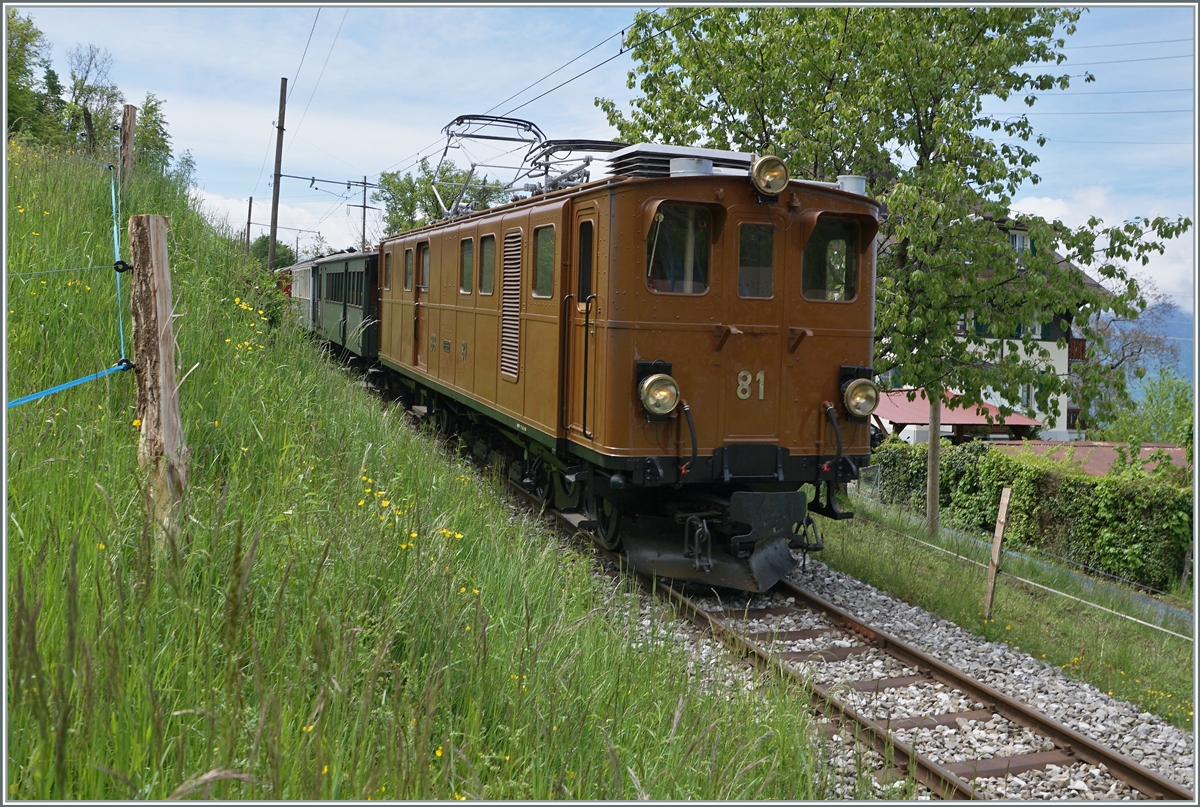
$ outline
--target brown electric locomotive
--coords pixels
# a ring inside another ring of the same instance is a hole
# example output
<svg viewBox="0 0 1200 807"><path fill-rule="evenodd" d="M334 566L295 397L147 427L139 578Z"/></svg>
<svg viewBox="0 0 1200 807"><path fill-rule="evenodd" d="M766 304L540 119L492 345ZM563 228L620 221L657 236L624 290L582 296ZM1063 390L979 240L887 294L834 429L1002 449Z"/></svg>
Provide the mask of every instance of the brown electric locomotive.
<svg viewBox="0 0 1200 807"><path fill-rule="evenodd" d="M379 359L416 405L463 428L464 440L482 457L504 444L515 448L512 476L552 496L557 507L609 548L623 547L631 564L652 574L755 591L767 589L796 564L790 548L821 548L810 513L842 519L832 496L837 485L854 478L869 456L869 416L879 396L871 374L875 248L879 204L864 195L861 177L842 177L837 184L792 181L779 158L640 144L610 153L611 176L555 190L549 181L523 200L451 217L383 240L379 248ZM800 488L814 485L812 501Z"/></svg>

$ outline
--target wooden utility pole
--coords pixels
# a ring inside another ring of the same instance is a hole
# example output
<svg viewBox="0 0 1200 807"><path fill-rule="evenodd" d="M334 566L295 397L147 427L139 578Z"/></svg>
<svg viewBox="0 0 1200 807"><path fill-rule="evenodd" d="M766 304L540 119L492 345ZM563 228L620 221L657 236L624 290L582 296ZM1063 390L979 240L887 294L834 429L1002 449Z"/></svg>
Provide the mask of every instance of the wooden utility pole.
<svg viewBox="0 0 1200 807"><path fill-rule="evenodd" d="M136 128L136 121L137 107L126 103L123 107L122 119L120 126L119 159L121 175L123 187L127 187L132 174L134 162L134 143Z"/></svg>
<svg viewBox="0 0 1200 807"><path fill-rule="evenodd" d="M130 217L128 228L131 250L132 282L131 299L135 371L137 386L137 411L141 432L138 453L139 467L151 470L146 499L157 523L168 529L176 519L176 509L182 501L187 473L187 449L184 444L180 417L175 363L176 341L173 332L171 282L167 244L169 220L161 215L146 214Z"/></svg>
<svg viewBox="0 0 1200 807"><path fill-rule="evenodd" d="M277 145L275 159L275 166L272 195L271 223L270 227L268 251L268 271L275 269L276 251L275 243L277 234L279 191L281 175L281 165L284 135L284 128L287 94L287 78L282 77L281 84L277 128Z"/></svg>
<svg viewBox="0 0 1200 807"><path fill-rule="evenodd" d="M249 255L251 243L251 223L253 203L253 197L249 197L248 210L245 245L246 254Z"/></svg>
<svg viewBox="0 0 1200 807"><path fill-rule="evenodd" d="M986 620L991 618L995 589L995 584L1000 568L1003 538L1007 520L1007 511L1010 503L1012 488L1004 487L1002 493L996 524L987 578L983 611L983 618Z"/></svg>

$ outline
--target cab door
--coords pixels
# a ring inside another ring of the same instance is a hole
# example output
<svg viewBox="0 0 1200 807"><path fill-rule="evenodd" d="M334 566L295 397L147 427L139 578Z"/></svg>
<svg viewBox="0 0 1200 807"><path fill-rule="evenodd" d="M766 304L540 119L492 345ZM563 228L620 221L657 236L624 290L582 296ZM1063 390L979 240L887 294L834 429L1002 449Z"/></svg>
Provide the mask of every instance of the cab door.
<svg viewBox="0 0 1200 807"><path fill-rule="evenodd" d="M595 320L597 311L596 280L599 240L597 207L593 204L574 212L570 243L571 259L564 281L563 316L565 324L566 343L564 351L566 358L566 407L565 426L568 432L590 440L595 417L596 383L596 353Z"/></svg>
<svg viewBox="0 0 1200 807"><path fill-rule="evenodd" d="M416 280L414 287L414 363L418 369L427 371L428 351L428 319L427 312L429 289L430 263L430 242L421 242L416 249Z"/></svg>
<svg viewBox="0 0 1200 807"><path fill-rule="evenodd" d="M783 312L784 288L783 268L784 234L772 221L766 205L732 207L723 234L722 264L719 281L724 291L723 332L717 337L721 359L723 428L721 432L727 442L778 444L782 390L780 324Z"/></svg>

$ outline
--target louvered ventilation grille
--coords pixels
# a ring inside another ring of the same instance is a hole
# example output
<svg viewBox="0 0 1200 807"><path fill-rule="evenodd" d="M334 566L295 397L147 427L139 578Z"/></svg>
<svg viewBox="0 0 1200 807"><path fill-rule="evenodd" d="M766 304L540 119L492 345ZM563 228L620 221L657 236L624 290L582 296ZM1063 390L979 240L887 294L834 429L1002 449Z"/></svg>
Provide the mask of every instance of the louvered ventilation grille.
<svg viewBox="0 0 1200 807"><path fill-rule="evenodd" d="M512 231L505 236L503 252L502 307L501 336L501 373L514 377L518 376L519 362L519 317L522 237L520 231Z"/></svg>

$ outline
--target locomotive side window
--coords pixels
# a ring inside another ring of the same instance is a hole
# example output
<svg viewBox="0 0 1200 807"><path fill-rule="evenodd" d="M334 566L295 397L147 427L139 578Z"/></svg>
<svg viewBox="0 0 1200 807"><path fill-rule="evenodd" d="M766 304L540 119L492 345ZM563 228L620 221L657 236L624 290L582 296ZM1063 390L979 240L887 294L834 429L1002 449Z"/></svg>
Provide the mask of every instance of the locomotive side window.
<svg viewBox="0 0 1200 807"><path fill-rule="evenodd" d="M847 301L856 297L856 282L858 266L858 224L852 220L821 216L803 251L802 290L805 298L814 300Z"/></svg>
<svg viewBox="0 0 1200 807"><path fill-rule="evenodd" d="M711 229L711 214L708 209L698 206L667 204L659 205L647 242L647 285L652 291L685 294L704 294L708 288L709 249Z"/></svg>
<svg viewBox="0 0 1200 807"><path fill-rule="evenodd" d="M551 297L553 293L555 233L553 226L538 227L534 232L535 251L533 297Z"/></svg>
<svg viewBox="0 0 1200 807"><path fill-rule="evenodd" d="M495 235L486 235L481 238L481 250L479 272L479 293L485 295L493 295L494 287L495 247Z"/></svg>
<svg viewBox="0 0 1200 807"><path fill-rule="evenodd" d="M579 224L579 235L578 290L577 299L578 303L584 303L591 292L593 241L593 221L585 220Z"/></svg>
<svg viewBox="0 0 1200 807"><path fill-rule="evenodd" d="M473 239L468 238L460 241L460 293L469 294L472 292L473 269Z"/></svg>
<svg viewBox="0 0 1200 807"><path fill-rule="evenodd" d="M429 278L430 272L430 252L429 243L418 245L419 259L419 273L417 281L418 288L422 291L428 291Z"/></svg>
<svg viewBox="0 0 1200 807"><path fill-rule="evenodd" d="M411 291L413 279L413 250L410 248L405 250L404 291Z"/></svg>
<svg viewBox="0 0 1200 807"><path fill-rule="evenodd" d="M383 286L384 290L390 290L391 286L392 258L393 253L389 250L385 255L384 285Z"/></svg>
<svg viewBox="0 0 1200 807"><path fill-rule="evenodd" d="M739 250L738 295L745 298L769 298L773 296L772 286L773 278L774 227L770 225L744 224L740 227Z"/></svg>

